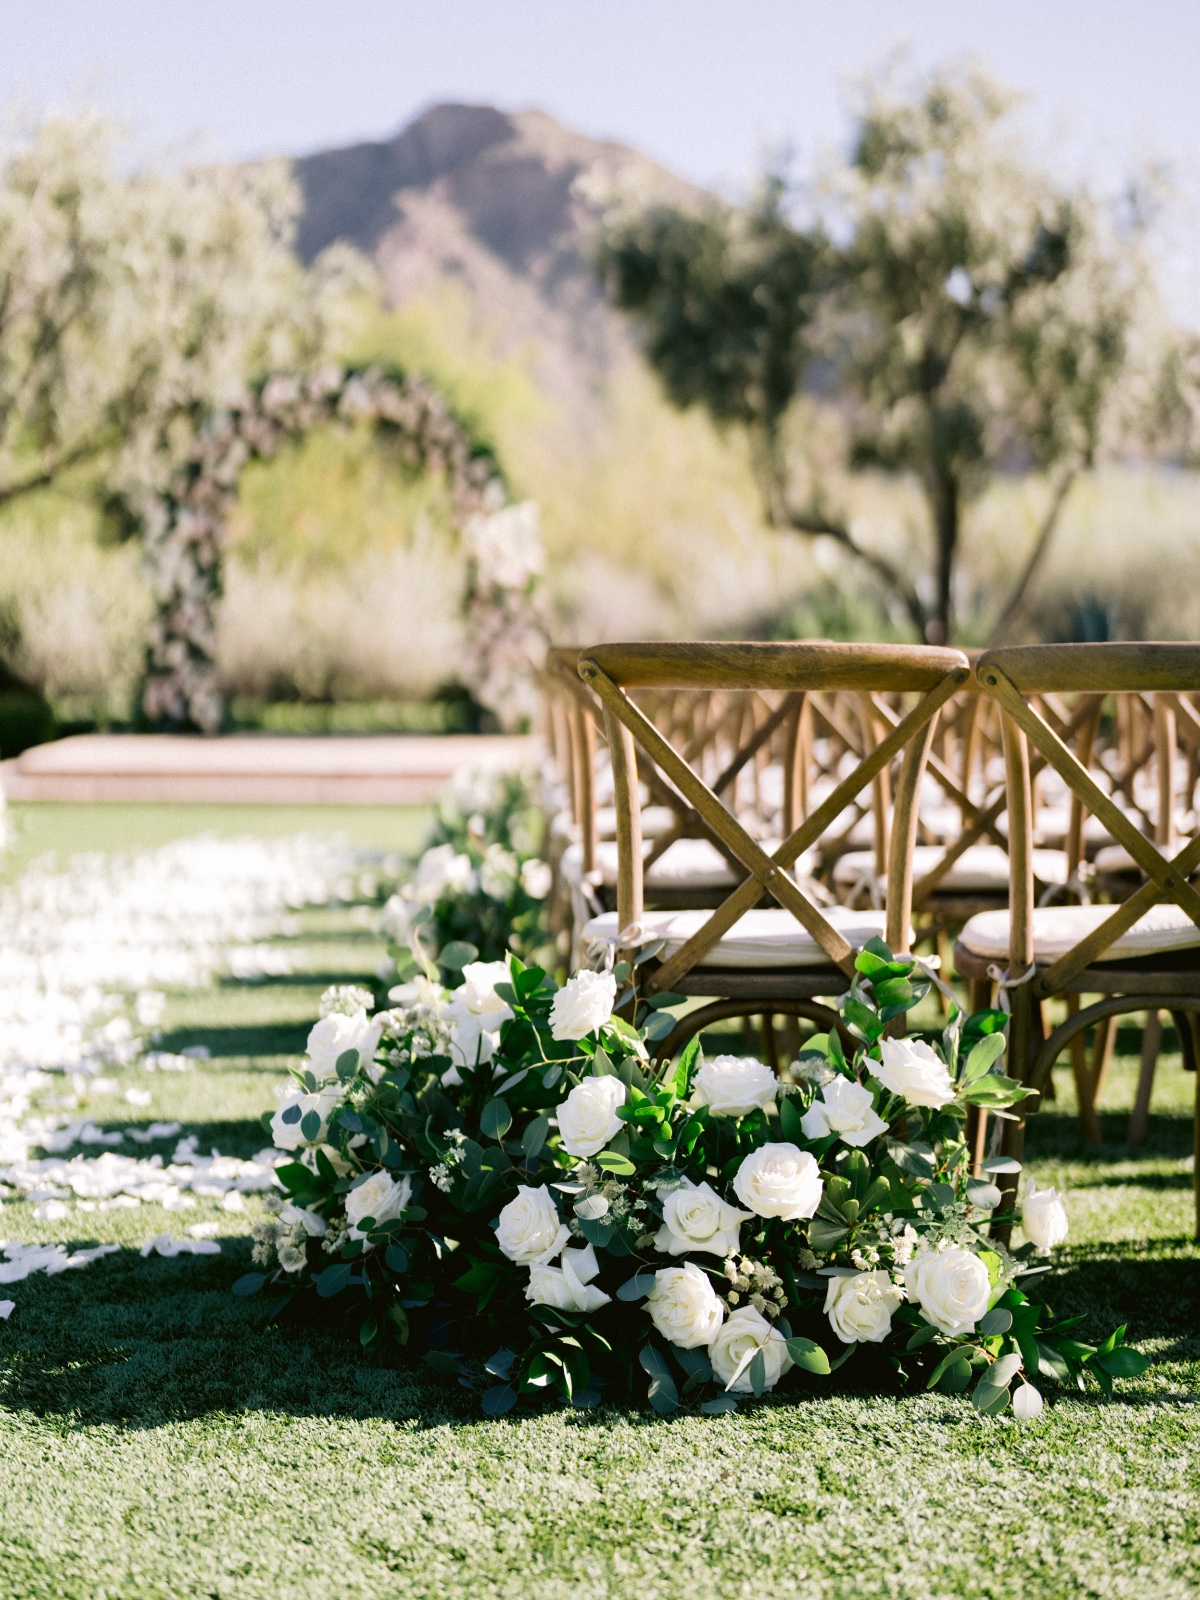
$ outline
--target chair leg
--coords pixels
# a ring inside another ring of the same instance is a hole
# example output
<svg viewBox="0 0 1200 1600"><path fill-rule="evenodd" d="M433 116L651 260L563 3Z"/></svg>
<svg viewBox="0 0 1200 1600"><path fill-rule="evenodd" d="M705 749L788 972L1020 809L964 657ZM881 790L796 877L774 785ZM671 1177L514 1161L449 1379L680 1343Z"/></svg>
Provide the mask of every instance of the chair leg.
<svg viewBox="0 0 1200 1600"><path fill-rule="evenodd" d="M1009 1028L1009 1045L1007 1073L1021 1082L1028 1082L1036 1048L1036 1037L1041 1032L1041 1016L1029 992L1029 986L1022 984L1013 993L1012 1013ZM1023 1159L1025 1130L1026 1102L1020 1102L1013 1110L1012 1120L1002 1122L1001 1153L1019 1163ZM1016 1208L1019 1174L999 1174L999 1186L1002 1197L1000 1210L1005 1213ZM1011 1224L994 1225L989 1232L1006 1248L1011 1234Z"/></svg>
<svg viewBox="0 0 1200 1600"><path fill-rule="evenodd" d="M1086 1059L1086 1046L1083 1034L1079 1034L1071 1042L1069 1046L1072 1071L1076 1089L1080 1120L1085 1140L1090 1143L1100 1143L1102 1135L1095 1109L1093 1083ZM1066 997L1068 1016L1076 1015L1080 1008L1080 995L1069 993Z"/></svg>
<svg viewBox="0 0 1200 1600"><path fill-rule="evenodd" d="M1148 1120L1154 1079L1161 1042L1161 1013L1156 1010L1147 1012L1143 1038L1139 1076L1134 1106L1130 1118L1127 1133L1127 1143L1138 1144L1144 1141L1148 1130Z"/></svg>
<svg viewBox="0 0 1200 1600"><path fill-rule="evenodd" d="M1106 1017L1097 1022L1093 1047L1091 1078L1091 1099L1093 1110L1097 1105L1114 1052L1116 1033L1116 1018ZM1099 1128L1098 1114L1096 1112L1097 1142L1102 1138Z"/></svg>
<svg viewBox="0 0 1200 1600"><path fill-rule="evenodd" d="M774 1023L774 1016L768 1012L764 1012L761 1017L763 1050L766 1063L778 1078L779 1075L779 1062Z"/></svg>
<svg viewBox="0 0 1200 1600"><path fill-rule="evenodd" d="M1049 1001L1041 1001L1040 1006L1040 1041L1044 1042L1052 1030L1053 1026L1049 1013ZM1057 1093L1052 1070L1046 1076L1040 1104L1044 1105L1057 1101Z"/></svg>
<svg viewBox="0 0 1200 1600"><path fill-rule="evenodd" d="M969 1111L967 1133L968 1143L972 1153L971 1165L973 1177L982 1177L982 1164L986 1156L986 1148L988 1132L988 1113L985 1107L971 1107Z"/></svg>
<svg viewBox="0 0 1200 1600"><path fill-rule="evenodd" d="M1193 1180L1195 1215L1195 1240L1200 1243L1200 1072L1197 1072L1195 1078L1196 1087L1194 1104L1193 1135Z"/></svg>
<svg viewBox="0 0 1200 1600"><path fill-rule="evenodd" d="M785 1065L788 1069L799 1056L801 1037L798 1017L789 1014L784 1016L782 1020L782 1035L786 1060Z"/></svg>

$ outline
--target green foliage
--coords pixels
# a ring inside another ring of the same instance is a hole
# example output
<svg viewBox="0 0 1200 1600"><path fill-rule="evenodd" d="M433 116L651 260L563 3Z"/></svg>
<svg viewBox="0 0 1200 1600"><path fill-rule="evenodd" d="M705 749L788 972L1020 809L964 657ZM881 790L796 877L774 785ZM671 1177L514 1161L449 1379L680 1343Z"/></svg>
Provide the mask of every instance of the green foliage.
<svg viewBox="0 0 1200 1600"><path fill-rule="evenodd" d="M1060 187L1017 155L1002 126L1009 102L982 76L939 73L909 99L873 93L859 122L850 163L838 179L836 249L821 221L801 228L784 215L781 184L768 181L755 208L695 214L661 207L611 230L599 257L612 300L641 323L647 356L675 405L701 405L718 423L739 423L751 436L765 513L774 526L833 538L889 588L919 635L945 643L953 632L952 596L964 510L997 472L1017 461L1054 475L1055 485L1026 570L1018 576L999 618L1005 627L1018 615L1075 477L1130 426L1128 396L1156 375L1158 312L1137 239L1121 234L1090 195ZM810 449L799 480L788 457L783 421L806 390L826 395L842 415L841 466L907 475L922 488L928 510L930 599L892 550L859 537L846 510L835 507L833 475Z"/></svg>

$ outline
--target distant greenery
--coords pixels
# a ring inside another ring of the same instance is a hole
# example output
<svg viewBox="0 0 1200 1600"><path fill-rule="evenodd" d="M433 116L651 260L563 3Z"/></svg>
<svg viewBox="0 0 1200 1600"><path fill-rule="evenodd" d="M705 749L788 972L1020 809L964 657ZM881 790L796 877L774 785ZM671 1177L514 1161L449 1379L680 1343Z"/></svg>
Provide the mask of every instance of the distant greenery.
<svg viewBox="0 0 1200 1600"><path fill-rule="evenodd" d="M849 160L831 175L812 221L794 220L784 182L769 178L751 209L657 207L616 219L601 242L597 260L614 305L629 312L642 334L645 353L675 406L702 408L720 427L741 429L750 444L766 519L772 526L832 541L880 583L920 638L947 643L953 634L967 508L999 473L1045 473L1052 490L1026 561L1014 562L992 605L994 630L1001 634L1021 619L1072 485L1107 450L1178 445L1178 419L1191 417L1182 342L1168 331L1141 238L1145 196L1112 211L1083 189L1062 187L1030 162L1006 127L1013 101L981 74L941 70L905 94L887 84L870 89L853 131ZM849 510L838 478L864 471L893 474L916 485L924 501L925 549L917 566Z"/></svg>

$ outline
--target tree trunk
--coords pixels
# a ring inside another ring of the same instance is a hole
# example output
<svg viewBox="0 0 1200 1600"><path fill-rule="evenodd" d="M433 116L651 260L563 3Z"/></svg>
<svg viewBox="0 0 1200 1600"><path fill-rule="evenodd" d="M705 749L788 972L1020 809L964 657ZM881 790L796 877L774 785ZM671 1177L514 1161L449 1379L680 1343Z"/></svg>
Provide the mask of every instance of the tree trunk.
<svg viewBox="0 0 1200 1600"><path fill-rule="evenodd" d="M935 596L933 609L925 628L926 642L937 645L950 644L953 632L953 580L959 532L960 491L958 482L954 474L946 473L935 477L929 497L935 533Z"/></svg>

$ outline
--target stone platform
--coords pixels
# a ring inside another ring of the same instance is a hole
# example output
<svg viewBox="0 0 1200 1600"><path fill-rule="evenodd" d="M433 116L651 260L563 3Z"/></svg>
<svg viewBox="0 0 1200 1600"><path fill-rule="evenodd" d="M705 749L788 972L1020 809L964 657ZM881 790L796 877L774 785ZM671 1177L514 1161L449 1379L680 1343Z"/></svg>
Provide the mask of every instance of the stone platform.
<svg viewBox="0 0 1200 1600"><path fill-rule="evenodd" d="M513 768L538 763L541 743L534 737L474 735L338 735L292 736L248 734L209 738L183 735L87 734L33 747L14 759L0 763L0 787L9 801L355 804L368 805L425 803L441 797L459 770L480 766Z"/></svg>

